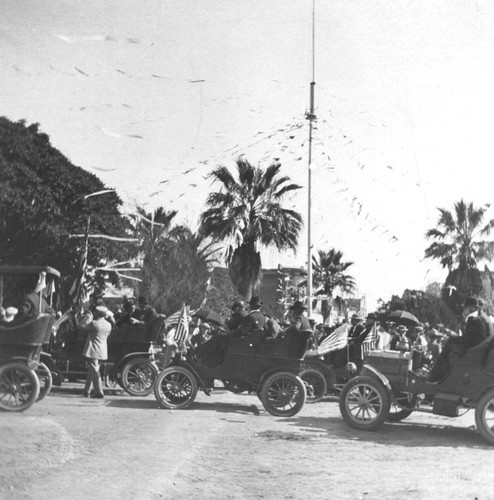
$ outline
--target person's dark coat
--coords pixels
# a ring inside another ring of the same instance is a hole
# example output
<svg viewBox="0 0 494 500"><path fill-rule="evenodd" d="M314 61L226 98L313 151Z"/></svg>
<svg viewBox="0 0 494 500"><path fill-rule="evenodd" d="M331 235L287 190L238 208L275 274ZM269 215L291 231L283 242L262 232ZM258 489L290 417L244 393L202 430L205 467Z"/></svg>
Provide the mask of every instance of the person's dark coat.
<svg viewBox="0 0 494 500"><path fill-rule="evenodd" d="M226 324L227 328L231 331L235 330L240 327L244 318L247 314L248 313L244 310L239 310L241 311L236 311L232 312L232 313Z"/></svg>
<svg viewBox="0 0 494 500"><path fill-rule="evenodd" d="M466 322L464 331L462 336L451 338L450 342L457 345L461 345L467 348L474 347L491 335L491 329L490 322L484 318L480 314L477 316L468 317Z"/></svg>
<svg viewBox="0 0 494 500"><path fill-rule="evenodd" d="M240 327L240 332L242 336L246 336L255 334L259 334L263 332L266 324L266 319L263 313L259 310L255 310L248 313L242 320Z"/></svg>

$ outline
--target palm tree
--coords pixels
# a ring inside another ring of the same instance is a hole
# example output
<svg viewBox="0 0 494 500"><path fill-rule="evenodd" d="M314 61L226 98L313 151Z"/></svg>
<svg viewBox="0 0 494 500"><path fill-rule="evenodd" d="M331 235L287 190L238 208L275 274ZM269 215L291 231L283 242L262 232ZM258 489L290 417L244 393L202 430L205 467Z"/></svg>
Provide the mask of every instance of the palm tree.
<svg viewBox="0 0 494 500"><path fill-rule="evenodd" d="M148 293L153 298L153 302L160 310L169 314L178 310L184 302L196 308L206 296L213 266L217 262L216 251L212 243L206 242L204 237L193 233L189 228L181 227L180 231L171 231L169 239L164 240L157 245L154 252L154 259L147 262L148 269L147 278Z"/></svg>
<svg viewBox="0 0 494 500"><path fill-rule="evenodd" d="M328 251L318 250L318 256L313 256L313 278L315 289L315 295L323 295L328 298L322 301L322 307L323 321L325 322L329 316L331 311L331 302L334 292L339 290L341 294L351 294L355 289L356 284L353 277L345 273L348 268L353 265L353 262L342 262L343 255L341 251L336 251L333 247Z"/></svg>
<svg viewBox="0 0 494 500"><path fill-rule="evenodd" d="M298 212L283 208L281 204L285 195L299 189L298 185L290 183L289 177L279 176L281 164L273 164L264 169L252 166L246 159L241 157L236 160L238 179L224 166L219 166L208 175L222 186L220 191L210 193L206 201L207 208L200 216L200 233L210 237L215 241L227 242L226 259L232 280L238 290L247 300L251 297L253 289L258 286L261 276L261 260L259 248L274 246L280 251L287 250L296 250L298 238L302 225L302 217Z"/></svg>
<svg viewBox="0 0 494 500"><path fill-rule="evenodd" d="M153 249L157 242L164 238L166 238L172 227L172 222L178 212L176 210L168 211L162 207L158 207L152 213L148 213L141 207L137 207L137 213L134 215L135 219L135 230L141 241L140 250L147 253Z"/></svg>
<svg viewBox="0 0 494 500"><path fill-rule="evenodd" d="M435 240L425 251L425 257L438 260L443 268L447 268L449 273L444 287L447 292L443 294L446 301L452 305L464 296L471 294L482 294L482 281L478 265L480 261L486 259L490 260L494 255L494 242L485 240L494 226L494 218L484 224L485 214L489 208L488 204L478 208L461 200L453 205L455 210L451 212L442 208L438 209L440 213L436 228L430 229L426 232L426 238Z"/></svg>

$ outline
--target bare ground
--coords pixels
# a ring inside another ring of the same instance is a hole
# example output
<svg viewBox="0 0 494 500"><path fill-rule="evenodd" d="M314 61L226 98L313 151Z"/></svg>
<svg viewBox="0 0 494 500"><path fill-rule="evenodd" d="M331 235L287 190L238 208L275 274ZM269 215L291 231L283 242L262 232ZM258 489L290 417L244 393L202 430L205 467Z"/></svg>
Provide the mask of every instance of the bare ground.
<svg viewBox="0 0 494 500"><path fill-rule="evenodd" d="M79 397L82 386L76 391L67 389L56 391L24 413L0 413L0 499L183 499L401 499L494 499L492 458L494 450L484 443L475 429L473 412L455 419L425 414L414 414L402 423L387 424L378 432L360 432L348 427L341 417L336 400L332 398L306 406L293 418L276 418L266 413L256 395L236 395L219 389L209 398L200 392L191 409L174 411L157 409L154 397L140 398L116 394L107 396L104 401Z"/></svg>

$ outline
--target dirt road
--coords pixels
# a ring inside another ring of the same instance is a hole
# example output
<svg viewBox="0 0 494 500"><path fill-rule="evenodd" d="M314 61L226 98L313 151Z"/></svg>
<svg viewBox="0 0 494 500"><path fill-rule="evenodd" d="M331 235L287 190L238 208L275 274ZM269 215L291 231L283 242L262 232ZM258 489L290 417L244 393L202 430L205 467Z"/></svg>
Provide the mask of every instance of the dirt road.
<svg viewBox="0 0 494 500"><path fill-rule="evenodd" d="M73 391L64 390L53 393L23 414L0 413L0 499L184 499L416 499L493 499L494 495L492 458L494 449L484 444L474 427L473 412L456 419L416 413L400 424L387 424L379 432L358 432L348 427L340 416L337 404L333 398L307 406L294 418L275 418L266 413L255 395L235 395L219 389L210 398L201 393L190 409L175 411L157 409L154 397L136 398L125 395L110 395L103 401L82 398Z"/></svg>

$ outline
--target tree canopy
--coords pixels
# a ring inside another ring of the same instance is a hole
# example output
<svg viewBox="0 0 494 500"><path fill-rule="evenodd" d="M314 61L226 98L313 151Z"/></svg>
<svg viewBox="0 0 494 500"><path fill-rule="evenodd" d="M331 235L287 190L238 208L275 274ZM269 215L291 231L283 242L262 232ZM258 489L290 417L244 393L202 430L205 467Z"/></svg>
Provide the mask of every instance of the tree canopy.
<svg viewBox="0 0 494 500"><path fill-rule="evenodd" d="M2 174L2 188L0 192L0 263L5 264L26 264L49 265L59 269L65 278L68 286L79 264L79 258L83 238L72 238L71 235L84 233L89 215L91 219L90 232L115 236L126 236L130 224L120 213L121 199L113 192L85 199L85 195L106 189L105 185L94 175L74 165L61 153L51 145L47 135L39 131L39 124L26 125L25 121L13 122L4 117L0 117L0 170ZM91 241L88 257L88 262L94 265L109 257L120 258L126 256L130 250L127 245L100 239Z"/></svg>
<svg viewBox="0 0 494 500"><path fill-rule="evenodd" d="M425 234L427 238L434 240L425 251L426 258L438 260L442 266L449 271L443 293L443 298L453 310L457 309L459 303L468 295L484 295L481 274L478 268L479 264L482 260L490 260L494 255L494 242L487 239L494 227L494 219L485 221L489 204L477 208L472 204L461 200L455 203L452 212L443 208L439 208L439 216L436 227L428 230Z"/></svg>
<svg viewBox="0 0 494 500"><path fill-rule="evenodd" d="M200 216L200 232L205 236L226 244L226 259L232 279L239 292L249 299L253 288L258 285L261 275L261 260L259 248L273 246L280 250L296 250L298 237L302 224L302 219L299 213L283 207L282 203L286 195L301 187L291 183L288 177L280 176L281 164L272 164L265 169L251 165L245 158L241 157L236 160L236 177L227 167L219 166L210 173L211 179L220 185L220 191L211 192L206 202L208 208Z"/></svg>

